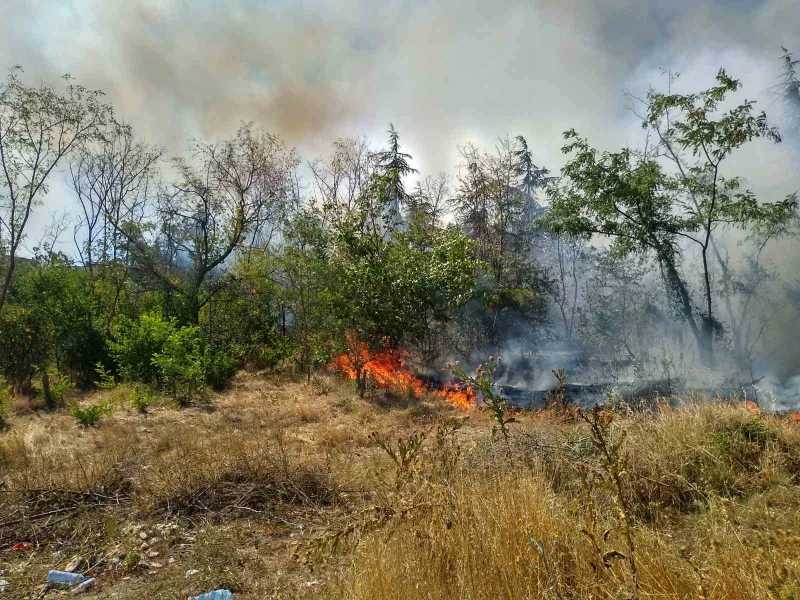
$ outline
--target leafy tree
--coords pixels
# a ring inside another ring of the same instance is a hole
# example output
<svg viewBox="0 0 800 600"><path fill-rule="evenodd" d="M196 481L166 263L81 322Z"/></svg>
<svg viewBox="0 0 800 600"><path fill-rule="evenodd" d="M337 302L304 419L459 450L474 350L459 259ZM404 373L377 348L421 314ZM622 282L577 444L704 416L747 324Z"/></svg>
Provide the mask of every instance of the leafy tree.
<svg viewBox="0 0 800 600"><path fill-rule="evenodd" d="M302 348L300 364L310 382L315 348L319 345L314 342L315 333L324 330L323 302L329 254L326 233L323 228L319 216L307 208L300 208L293 212L284 229L285 244L280 256L280 277L284 292L283 296L294 318L295 326L300 332Z"/></svg>
<svg viewBox="0 0 800 600"><path fill-rule="evenodd" d="M199 327L195 326L186 326L174 331L168 336L160 350L152 356L152 363L159 371L159 379L175 402L183 407L197 400L204 401L207 395L206 382L206 371L204 362L205 346Z"/></svg>
<svg viewBox="0 0 800 600"><path fill-rule="evenodd" d="M74 268L64 256L52 255L48 262L32 269L26 269L15 282L10 296L13 301L29 308L35 321L48 340L39 342L46 350L45 360L40 365L44 376L49 365L44 363L53 362L58 371L71 373L81 387L87 387L96 381L96 363L108 364L109 356L103 332L98 323L96 298L87 272Z"/></svg>
<svg viewBox="0 0 800 600"><path fill-rule="evenodd" d="M44 364L48 350L48 339L41 323L36 320L36 316L33 311L17 304L9 303L0 314L0 337L4 341L0 348L0 368L4 377L12 386L16 393L21 394L29 392L32 386L32 380L38 366Z"/></svg>
<svg viewBox="0 0 800 600"><path fill-rule="evenodd" d="M2 213L0 224L7 237L5 250L6 259L0 292L0 311L5 304L17 262L17 252L25 236L26 228L34 208L47 191L47 183L52 172L65 157L83 143L101 138L105 127L113 117L111 106L102 101L102 93L73 83L69 76L63 77L63 88L44 83L36 87L26 87L19 78L21 68L15 67L10 72L5 83L0 84L0 206Z"/></svg>
<svg viewBox="0 0 800 600"><path fill-rule="evenodd" d="M573 130L565 133L564 153L574 155L562 170L563 182L550 189L550 209L542 221L551 231L587 238L597 234L612 237L612 250L620 257L634 254L654 256L661 267L664 279L679 311L695 336L703 364L714 365L713 339L723 329L713 310L713 292L709 261L713 231L724 226L746 227L784 221L792 217L797 205L794 195L781 202L759 204L751 191L743 187L740 178L722 176L721 166L734 150L752 139L762 137L780 142L778 132L767 124L765 113L753 114L753 103L749 100L719 115L719 107L729 94L739 89L740 83L719 71L717 85L703 92L687 95L650 93L644 126L656 128L669 115L669 128L663 132L663 139L668 143L691 152L697 162L676 174L669 174L659 163L657 154L624 149L616 153L599 153ZM697 310L689 287L679 270L682 253L681 240L698 246L702 260L703 306Z"/></svg>
<svg viewBox="0 0 800 600"><path fill-rule="evenodd" d="M175 319L164 320L159 314L144 314L136 320L130 319L124 317L120 319L113 332L113 337L110 341L111 353L116 361L121 375L125 380L152 383L158 380L160 373L158 366L153 363L153 357L161 352L168 339L177 331L177 324Z"/></svg>
<svg viewBox="0 0 800 600"><path fill-rule="evenodd" d="M264 368L274 368L292 351L283 332L285 320L285 307L277 275L278 269L278 259L261 251L253 252L242 250L232 269L231 282L206 305L201 325L208 343L241 363L246 362Z"/></svg>
<svg viewBox="0 0 800 600"><path fill-rule="evenodd" d="M433 322L444 323L451 317L454 310L469 299L473 285L476 265L473 245L454 227L431 230L411 229L405 232L396 231L386 240L380 232L370 236L359 235L360 223L356 222L333 233L333 250L330 257L329 287L326 293L340 344L359 355L362 342L369 351L398 348L403 344L421 342ZM362 218L370 218L367 211L359 213ZM345 334L350 336L350 344L345 344ZM380 180L375 189L384 190Z"/></svg>

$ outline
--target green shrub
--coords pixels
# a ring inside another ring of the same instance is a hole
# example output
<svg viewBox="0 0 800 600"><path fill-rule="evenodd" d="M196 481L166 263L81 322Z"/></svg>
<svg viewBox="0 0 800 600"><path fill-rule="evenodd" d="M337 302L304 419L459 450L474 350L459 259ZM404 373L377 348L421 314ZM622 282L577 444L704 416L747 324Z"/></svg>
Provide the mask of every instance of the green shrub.
<svg viewBox="0 0 800 600"><path fill-rule="evenodd" d="M250 359L257 367L272 369L279 369L288 358L298 355L299 349L299 342L288 336L274 336L268 343L260 347L256 352L252 352Z"/></svg>
<svg viewBox="0 0 800 600"><path fill-rule="evenodd" d="M224 351L206 346L204 353L203 366L205 373L205 379L207 384L216 391L220 391L224 389L235 375L238 369L237 361Z"/></svg>
<svg viewBox="0 0 800 600"><path fill-rule="evenodd" d="M6 304L0 312L0 366L0 372L17 393L27 393L32 388L32 381L37 366L43 363L47 354L46 342L48 338L43 333L43 328L33 312L21 306L13 304Z"/></svg>
<svg viewBox="0 0 800 600"><path fill-rule="evenodd" d="M160 352L152 356L152 363L158 370L163 387L173 400L180 406L186 406L196 401L204 402L207 398L207 393L204 363L204 343L198 326L190 326L181 328L171 334L166 340Z"/></svg>
<svg viewBox="0 0 800 600"><path fill-rule="evenodd" d="M86 388L94 384L96 363L108 361L108 350L103 332L97 317L97 306L91 279L85 271L73 267L65 257L52 255L47 263L23 272L15 283L13 291L14 301L31 310L36 321L40 323L45 336L43 340L48 359L55 361L61 369L70 373L79 387Z"/></svg>
<svg viewBox="0 0 800 600"><path fill-rule="evenodd" d="M161 372L159 365L154 362L154 357L161 353L167 341L177 330L175 319L165 320L159 314L143 314L138 320L122 318L115 329L113 339L110 344L111 352L119 367L119 371L123 378L130 381L153 382L159 379Z"/></svg>
<svg viewBox="0 0 800 600"><path fill-rule="evenodd" d="M11 398L11 389L6 382L4 378L0 375L0 431L4 430L6 421L10 413L10 408L9 406Z"/></svg>
<svg viewBox="0 0 800 600"><path fill-rule="evenodd" d="M77 404L71 405L70 410L71 414L78 422L80 426L85 427L93 426L97 424L102 416L111 414L113 410L112 406L107 401L103 401L96 405L89 405L84 408Z"/></svg>
<svg viewBox="0 0 800 600"><path fill-rule="evenodd" d="M66 375L59 373L57 369L51 367L46 370L46 378L42 376L42 384L38 391L38 396L50 410L54 409L58 406L63 404L64 397L67 391L73 387L72 383ZM44 385L45 379L48 384L46 388Z"/></svg>
<svg viewBox="0 0 800 600"><path fill-rule="evenodd" d="M129 398L132 407L141 414L146 414L149 406L155 402L156 396L151 387L141 383L135 383L131 389Z"/></svg>
<svg viewBox="0 0 800 600"><path fill-rule="evenodd" d="M95 370L98 378L96 384L101 389L112 389L117 386L113 373L107 370L101 362L95 364Z"/></svg>

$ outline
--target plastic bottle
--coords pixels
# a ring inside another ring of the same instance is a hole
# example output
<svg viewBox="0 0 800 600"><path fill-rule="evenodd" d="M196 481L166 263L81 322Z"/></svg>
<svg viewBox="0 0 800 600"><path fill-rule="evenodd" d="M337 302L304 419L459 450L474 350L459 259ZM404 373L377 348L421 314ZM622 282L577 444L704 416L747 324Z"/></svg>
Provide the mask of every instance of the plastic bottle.
<svg viewBox="0 0 800 600"><path fill-rule="evenodd" d="M48 571L47 579L47 583L54 586L69 587L82 583L87 580L83 574L54 570Z"/></svg>
<svg viewBox="0 0 800 600"><path fill-rule="evenodd" d="M87 590L93 586L95 582L95 578L86 579L86 580L72 588L72 593L78 593Z"/></svg>
<svg viewBox="0 0 800 600"><path fill-rule="evenodd" d="M222 589L199 595L190 597L189 600L233 600L233 596L231 592L226 589Z"/></svg>

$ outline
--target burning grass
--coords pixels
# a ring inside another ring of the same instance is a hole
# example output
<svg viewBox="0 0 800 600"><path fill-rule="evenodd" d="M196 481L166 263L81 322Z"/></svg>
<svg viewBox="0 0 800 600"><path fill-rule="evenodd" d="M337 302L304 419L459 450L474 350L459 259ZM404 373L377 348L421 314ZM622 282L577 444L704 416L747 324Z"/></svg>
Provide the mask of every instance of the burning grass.
<svg viewBox="0 0 800 600"><path fill-rule="evenodd" d="M431 392L441 399L464 411L472 409L478 403L474 388L463 384L451 383L435 388L421 380L408 366L407 361L409 353L402 348L392 348L388 344L381 350L371 352L366 344L357 339L350 333L347 337L348 352L335 356L330 366L331 371L341 373L358 383L359 390L363 391L368 381L381 388L397 394L419 397L426 393Z"/></svg>
<svg viewBox="0 0 800 600"><path fill-rule="evenodd" d="M232 390L216 398L214 412L153 406L147 416L120 406L96 428L79 428L67 414L15 414L0 439L0 545L5 549L22 540L34 545L30 552L3 552L0 567L14 597L27 597L39 589L45 572L79 554L89 560L99 588L87 598L172 598L226 586L242 599L271 598L627 598L633 595L629 547L625 535L625 513L630 523L640 598L775 599L800 595L800 426L791 420L750 412L744 407L698 399L677 410L602 414L609 443L620 441L620 492L607 482L612 465L599 451L587 424L571 410L520 414L507 442L491 434L492 420L480 411L461 412L427 392L409 402L391 402L389 392L361 400L348 383L318 375L309 386L286 378L239 375Z"/></svg>

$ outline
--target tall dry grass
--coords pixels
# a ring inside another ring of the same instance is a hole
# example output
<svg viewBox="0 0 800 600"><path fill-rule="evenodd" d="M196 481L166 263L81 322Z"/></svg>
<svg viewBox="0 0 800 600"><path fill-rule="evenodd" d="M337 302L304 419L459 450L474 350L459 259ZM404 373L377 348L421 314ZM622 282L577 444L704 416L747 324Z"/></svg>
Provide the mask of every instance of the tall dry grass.
<svg viewBox="0 0 800 600"><path fill-rule="evenodd" d="M459 429L439 438L436 427L462 414L434 399L358 398L350 385L323 377L308 385L287 379L242 375L230 391L216 398L214 411L182 410L156 405L145 416L122 404L96 428L80 429L67 414L16 414L0 439L0 545L24 539L36 542L32 556L9 555L14 590L35 589L47 569L58 565L51 550L107 557L97 566L98 596L170 598L197 589L182 573L201 566L203 585L227 585L242 599L308 597L343 599L631 598L634 590L624 522L631 522L640 598L783 599L800 597L800 426L774 417L752 414L742 407L704 400L655 411L614 413L607 433L610 443L622 440L621 489L607 485L611 466L598 451L586 424L572 412L523 414L513 426L509 443L491 437L491 420L477 412ZM175 546L165 541L160 551L177 561L150 576L135 566L119 571L109 565L112 557L136 557L141 541L134 532L168 521L179 523L193 541ZM386 447L406 454L394 460L376 442ZM409 440L425 437L418 450Z"/></svg>
<svg viewBox="0 0 800 600"><path fill-rule="evenodd" d="M349 558L351 562L335 585L330 597L362 599L448 598L632 598L632 577L624 534L623 507L608 487L583 483L579 467L589 465L606 468L581 437L588 433L577 424L548 423L539 418L516 432L517 443L508 446L484 441L475 446L451 488L425 487L434 509L405 513L385 527L362 535ZM616 418L614 436L626 432L627 465L624 474L624 505L631 509L640 598L709 599L796 598L800 593L800 489L798 485L800 428L773 418L755 417L743 409L706 401L678 409Z"/></svg>

